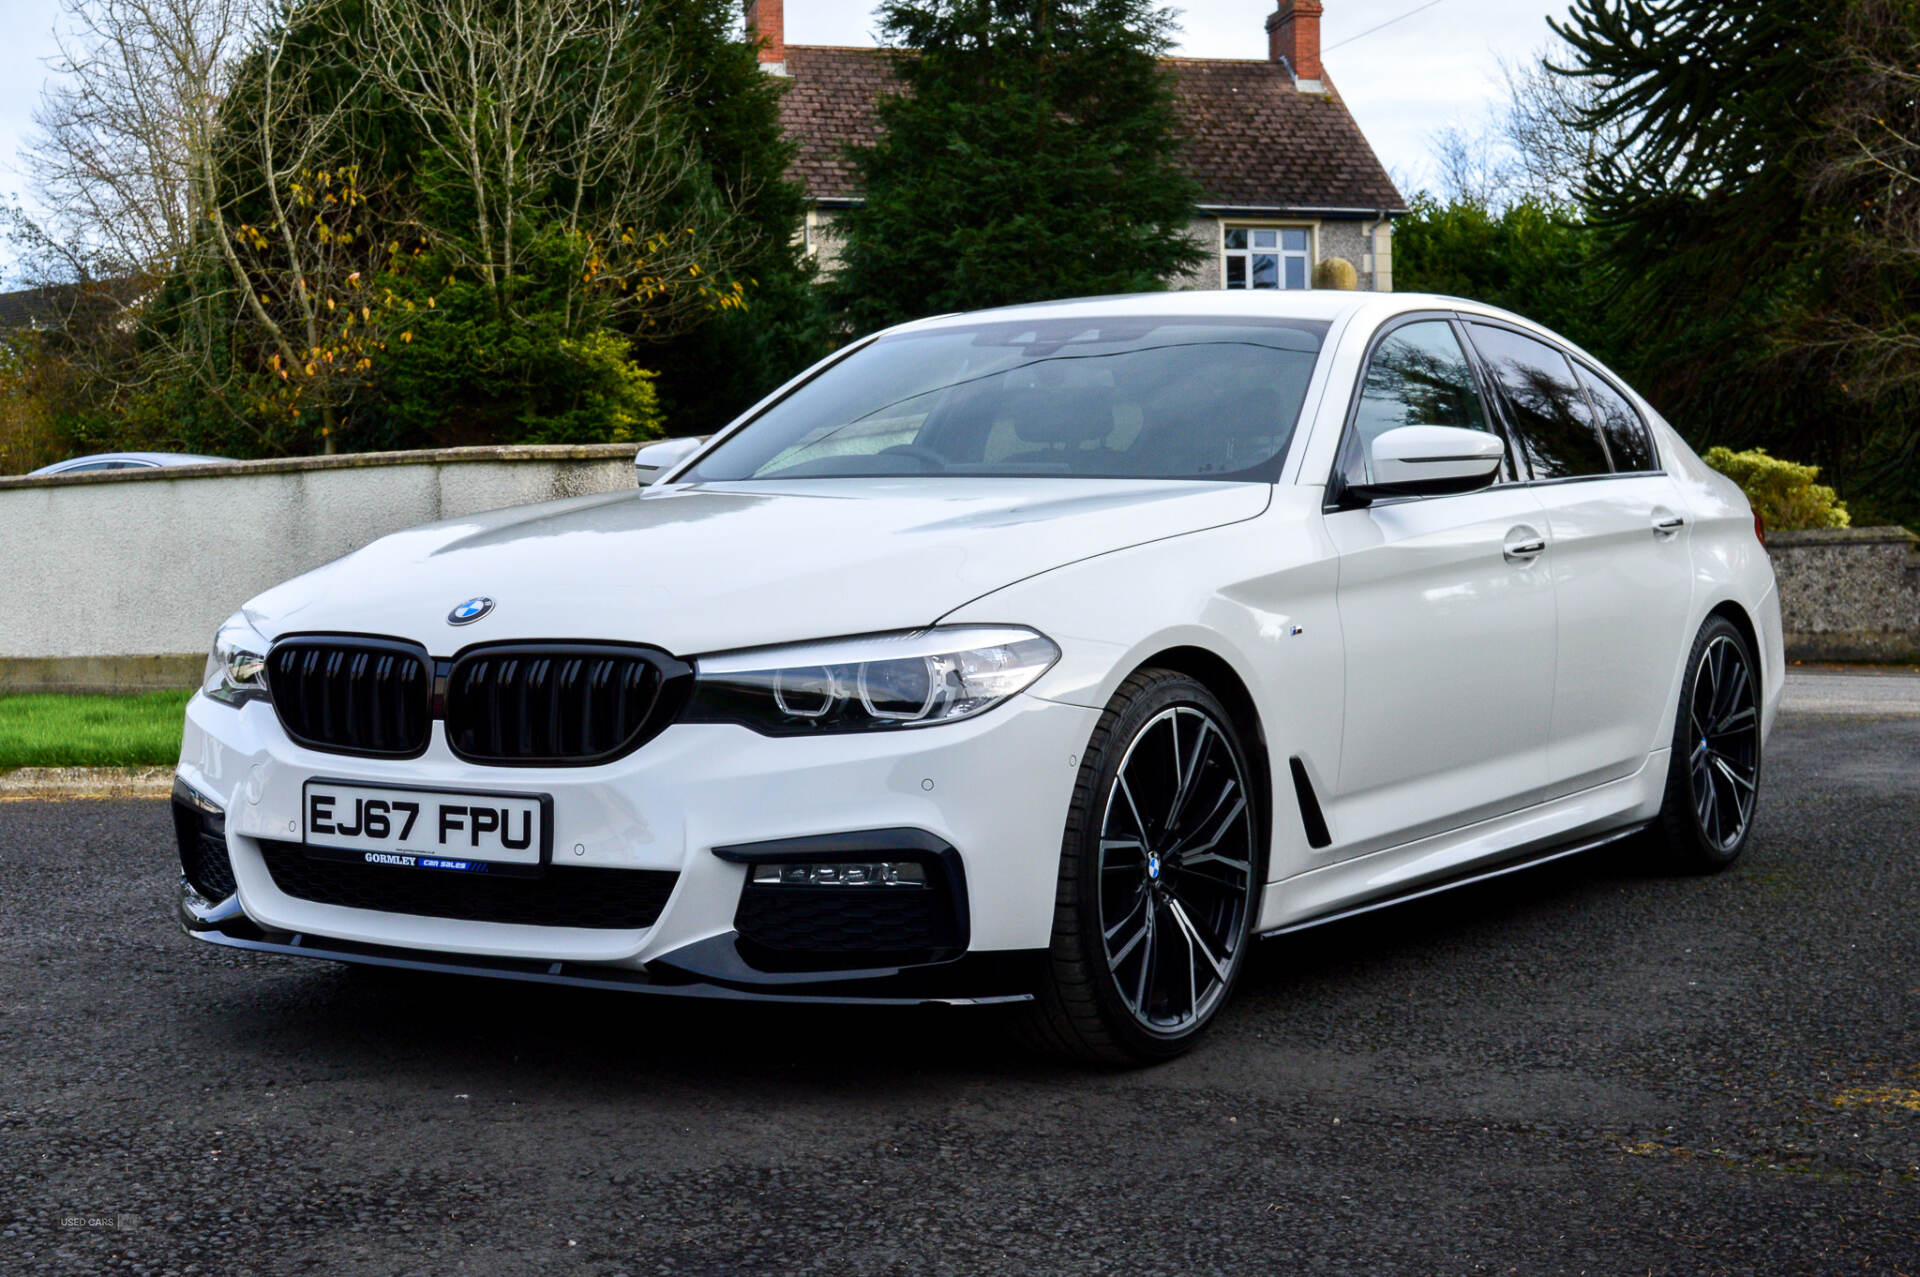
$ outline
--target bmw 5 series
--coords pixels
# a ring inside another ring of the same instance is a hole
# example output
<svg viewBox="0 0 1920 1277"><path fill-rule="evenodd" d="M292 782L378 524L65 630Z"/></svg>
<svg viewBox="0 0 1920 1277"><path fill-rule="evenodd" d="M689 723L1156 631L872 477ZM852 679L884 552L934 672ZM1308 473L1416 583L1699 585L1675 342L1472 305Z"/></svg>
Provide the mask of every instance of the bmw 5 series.
<svg viewBox="0 0 1920 1277"><path fill-rule="evenodd" d="M188 718L175 795L182 925L199 940L279 954L675 995L872 1002L1014 1003L1041 1044L1111 1064L1160 1060L1188 1048L1221 1012L1256 941L1637 836L1675 870L1724 870L1749 841L1783 669L1779 607L1761 528L1740 490L1707 467L1648 403L1582 350L1521 318L1453 298L1311 292L1171 295L1033 306L917 322L858 342L798 378L640 489L481 515L402 532L254 598L220 630Z"/></svg>

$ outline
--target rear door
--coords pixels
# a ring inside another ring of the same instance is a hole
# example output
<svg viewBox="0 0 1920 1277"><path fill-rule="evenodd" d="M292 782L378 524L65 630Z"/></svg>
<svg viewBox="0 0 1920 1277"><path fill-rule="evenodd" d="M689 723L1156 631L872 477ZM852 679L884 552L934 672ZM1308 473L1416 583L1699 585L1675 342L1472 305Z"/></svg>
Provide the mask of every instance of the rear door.
<svg viewBox="0 0 1920 1277"><path fill-rule="evenodd" d="M1691 605L1691 573L1685 505L1661 468L1651 433L1625 395L1597 370L1537 337L1500 325L1476 322L1469 325L1472 340L1495 383L1502 410L1533 474L1536 495L1545 509L1557 608L1555 693L1548 754L1550 792L1563 795L1634 773L1658 746Z"/></svg>
<svg viewBox="0 0 1920 1277"><path fill-rule="evenodd" d="M1325 524L1339 555L1338 606L1347 664L1343 744L1327 816L1342 854L1359 855L1510 811L1533 800L1548 780L1547 745L1555 667L1555 609L1543 507L1511 465L1495 487L1474 493L1377 502L1364 508L1341 508L1343 483L1364 481L1371 441L1386 430L1409 425L1446 425L1500 433L1452 319L1423 315L1387 329L1375 342L1342 447Z"/></svg>

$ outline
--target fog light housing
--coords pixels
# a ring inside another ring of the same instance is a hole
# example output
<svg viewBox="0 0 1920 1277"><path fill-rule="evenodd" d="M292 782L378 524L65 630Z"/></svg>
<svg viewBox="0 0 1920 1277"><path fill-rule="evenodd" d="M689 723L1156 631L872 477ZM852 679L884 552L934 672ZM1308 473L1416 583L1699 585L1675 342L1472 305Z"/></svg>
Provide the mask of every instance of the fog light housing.
<svg viewBox="0 0 1920 1277"><path fill-rule="evenodd" d="M913 861L882 861L876 862L770 863L752 865L749 880L756 885L803 887L925 888L928 882L924 864Z"/></svg>

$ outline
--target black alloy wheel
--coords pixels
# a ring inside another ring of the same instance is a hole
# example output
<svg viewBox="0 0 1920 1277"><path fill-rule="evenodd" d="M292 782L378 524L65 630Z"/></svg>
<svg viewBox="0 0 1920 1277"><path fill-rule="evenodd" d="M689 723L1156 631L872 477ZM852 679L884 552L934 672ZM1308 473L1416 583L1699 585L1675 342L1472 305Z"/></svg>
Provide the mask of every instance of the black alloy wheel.
<svg viewBox="0 0 1920 1277"><path fill-rule="evenodd" d="M1743 634L1723 617L1714 617L1703 627L1690 654L1676 724L1666 797L1656 829L1679 868L1708 873L1729 867L1738 859L1750 836L1757 806L1763 759L1759 676L1753 653Z"/></svg>
<svg viewBox="0 0 1920 1277"><path fill-rule="evenodd" d="M1230 714L1205 686L1177 672L1148 670L1129 678L1103 716L1082 765L1063 847L1049 977L1032 1018L1045 1045L1106 1063L1138 1063L1170 1058L1191 1047L1226 1000L1244 961L1262 883L1258 809L1246 752Z"/></svg>

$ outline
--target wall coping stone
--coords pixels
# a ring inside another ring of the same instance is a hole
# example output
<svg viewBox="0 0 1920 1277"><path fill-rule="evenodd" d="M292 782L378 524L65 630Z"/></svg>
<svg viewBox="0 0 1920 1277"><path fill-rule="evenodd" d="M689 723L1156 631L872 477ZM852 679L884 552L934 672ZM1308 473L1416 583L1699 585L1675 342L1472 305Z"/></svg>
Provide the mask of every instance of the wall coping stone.
<svg viewBox="0 0 1920 1277"><path fill-rule="evenodd" d="M457 463L542 462L573 460L631 460L643 443L571 445L511 445L362 453L258 460L61 475L0 477L0 491L24 488L58 487L105 483L148 482L377 467Z"/></svg>
<svg viewBox="0 0 1920 1277"><path fill-rule="evenodd" d="M1769 532L1767 540L1769 548L1805 547L1856 544L1897 544L1920 545L1920 536L1900 525L1868 528L1815 529Z"/></svg>

